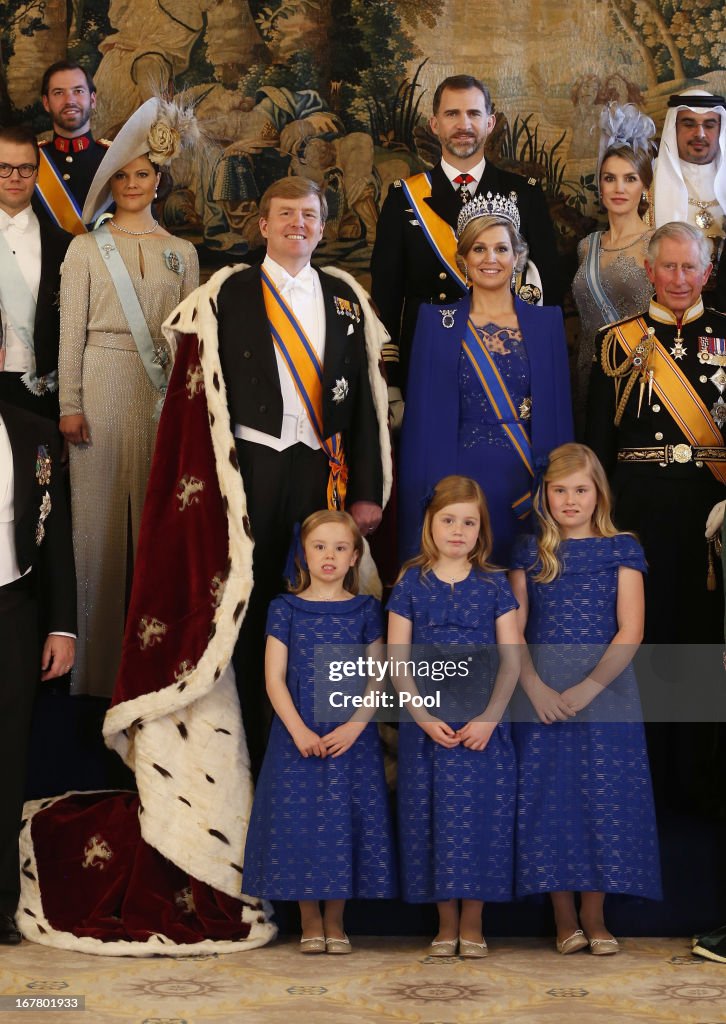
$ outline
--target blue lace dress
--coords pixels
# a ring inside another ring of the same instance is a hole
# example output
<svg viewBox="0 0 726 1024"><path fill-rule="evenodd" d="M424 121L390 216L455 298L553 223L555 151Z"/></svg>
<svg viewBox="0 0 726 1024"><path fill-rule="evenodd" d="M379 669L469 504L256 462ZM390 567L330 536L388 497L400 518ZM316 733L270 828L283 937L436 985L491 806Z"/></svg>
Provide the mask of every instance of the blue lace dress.
<svg viewBox="0 0 726 1024"><path fill-rule="evenodd" d="M435 743L412 721L400 723L399 740L398 810L402 898L409 902L435 902L456 898L507 901L513 897L513 839L516 793L516 768L509 722L499 723L484 751L473 751L461 746L449 750ZM456 645L495 644L495 619L518 606L504 574L473 571L464 581L451 585L438 579L432 571L422 578L419 568L409 569L393 591L387 608L413 623L412 644L438 646L442 657L456 659ZM489 671L481 681L478 704L471 716L482 711L488 702L494 673Z"/></svg>
<svg viewBox="0 0 726 1024"><path fill-rule="evenodd" d="M647 752L635 674L631 665L573 720L545 725L539 722L525 697L517 715L512 728L518 763L516 890L517 896L558 891L598 891L661 899L658 841ZM532 581L532 568L537 558L535 537L522 537L515 546L513 566L527 571L529 614L526 635L538 673L545 683L559 692L581 681L596 664L617 630L616 606L619 566L647 571L642 548L631 535L565 540L559 549L563 568L557 579L546 585Z"/></svg>
<svg viewBox="0 0 726 1024"><path fill-rule="evenodd" d="M381 750L376 723L369 724L350 749L338 758L302 757L280 719L275 716L254 800L245 853L242 889L246 894L281 900L388 898L396 895L395 857ZM287 684L296 707L306 725L323 736L336 725L314 721L315 647L326 644L365 645L382 636L382 616L379 601L363 594L342 602L312 602L290 594L274 598L268 611L267 632L288 647Z"/></svg>
<svg viewBox="0 0 726 1024"><path fill-rule="evenodd" d="M529 527L529 519L519 520L511 505L529 491L532 478L503 431L498 417L482 389L469 359L462 349L459 362L460 414L456 473L474 478L483 489L490 512L494 544L491 560L496 564L508 566L515 537ZM484 340L495 364L525 425L529 423L531 396L529 359L519 330L490 324L477 329Z"/></svg>

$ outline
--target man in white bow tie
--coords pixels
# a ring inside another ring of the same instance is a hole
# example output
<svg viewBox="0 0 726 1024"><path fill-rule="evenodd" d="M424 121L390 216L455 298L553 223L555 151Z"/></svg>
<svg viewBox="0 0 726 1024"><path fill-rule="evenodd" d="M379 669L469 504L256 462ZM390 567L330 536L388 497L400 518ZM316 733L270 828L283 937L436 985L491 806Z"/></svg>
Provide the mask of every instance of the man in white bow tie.
<svg viewBox="0 0 726 1024"><path fill-rule="evenodd" d="M59 332L59 304L60 266L72 237L48 223L41 224L30 206L38 174L39 151L35 136L24 127L0 127L0 314L2 331L0 346L0 398L46 417L58 420L57 377Z"/></svg>

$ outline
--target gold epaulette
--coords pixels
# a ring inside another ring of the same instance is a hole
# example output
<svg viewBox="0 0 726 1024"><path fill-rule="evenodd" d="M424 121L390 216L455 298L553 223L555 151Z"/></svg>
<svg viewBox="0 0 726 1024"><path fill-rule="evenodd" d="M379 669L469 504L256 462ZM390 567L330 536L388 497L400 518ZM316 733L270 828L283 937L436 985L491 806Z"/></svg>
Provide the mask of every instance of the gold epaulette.
<svg viewBox="0 0 726 1024"><path fill-rule="evenodd" d="M618 321L608 323L599 328L597 333L601 334L615 327L617 327L630 321L638 319L647 316L647 310L634 315L630 315Z"/></svg>
<svg viewBox="0 0 726 1024"><path fill-rule="evenodd" d="M602 329L606 331L602 341L600 355L600 364L604 374L614 380L615 389L616 411L613 424L619 425L631 394L635 385L640 377L640 392L641 398L638 404L638 416L645 382L649 378L652 386L652 372L649 366L654 345L652 328L631 353L626 353L620 363L615 362L618 345L618 340L615 328L622 324L638 319L638 317L628 317ZM622 397L620 393L622 381L627 377Z"/></svg>

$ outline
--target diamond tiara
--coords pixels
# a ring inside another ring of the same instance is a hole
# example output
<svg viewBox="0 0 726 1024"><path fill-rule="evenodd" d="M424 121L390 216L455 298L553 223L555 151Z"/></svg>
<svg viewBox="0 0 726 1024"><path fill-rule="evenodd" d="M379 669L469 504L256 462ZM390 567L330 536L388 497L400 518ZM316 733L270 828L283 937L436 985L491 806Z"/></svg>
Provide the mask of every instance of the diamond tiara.
<svg viewBox="0 0 726 1024"><path fill-rule="evenodd" d="M485 195L476 196L467 202L462 208L458 218L456 234L458 239L468 223L476 218L487 216L501 216L511 221L515 229L519 232L520 224L520 216L517 204L517 195L513 190L507 197L489 192Z"/></svg>

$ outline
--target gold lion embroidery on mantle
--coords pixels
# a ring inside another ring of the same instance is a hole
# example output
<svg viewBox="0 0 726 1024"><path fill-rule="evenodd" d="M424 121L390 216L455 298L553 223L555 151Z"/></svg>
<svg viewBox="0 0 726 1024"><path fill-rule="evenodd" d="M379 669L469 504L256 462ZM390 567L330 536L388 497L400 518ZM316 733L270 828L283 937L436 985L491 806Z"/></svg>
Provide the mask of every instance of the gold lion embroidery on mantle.
<svg viewBox="0 0 726 1024"><path fill-rule="evenodd" d="M157 619L152 617L144 616L139 620L138 637L143 651L154 644L161 643L163 635L167 632L167 627L164 623Z"/></svg>
<svg viewBox="0 0 726 1024"><path fill-rule="evenodd" d="M179 481L176 494L177 499L179 502L179 511L182 511L194 504L199 503L199 492L203 491L205 485L203 481L186 473Z"/></svg>
<svg viewBox="0 0 726 1024"><path fill-rule="evenodd" d="M114 855L108 844L100 835L96 834L89 839L84 848L84 858L82 864L83 869L96 867L100 870L104 870L105 862L110 861Z"/></svg>
<svg viewBox="0 0 726 1024"><path fill-rule="evenodd" d="M201 364L196 364L188 368L186 378L186 386L189 400L193 399L196 395L201 393L204 389L204 379Z"/></svg>

